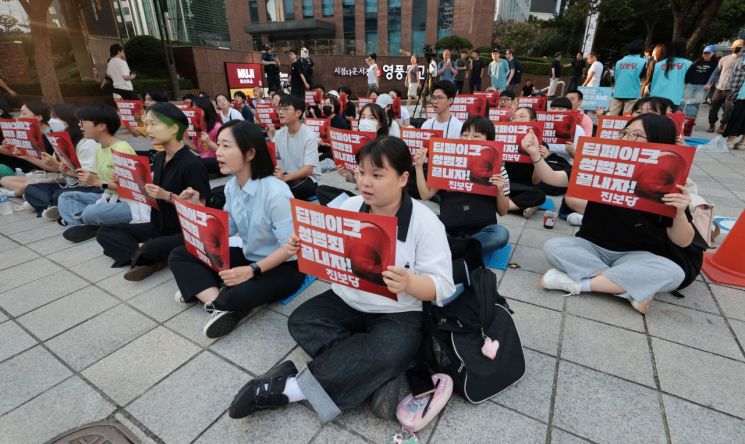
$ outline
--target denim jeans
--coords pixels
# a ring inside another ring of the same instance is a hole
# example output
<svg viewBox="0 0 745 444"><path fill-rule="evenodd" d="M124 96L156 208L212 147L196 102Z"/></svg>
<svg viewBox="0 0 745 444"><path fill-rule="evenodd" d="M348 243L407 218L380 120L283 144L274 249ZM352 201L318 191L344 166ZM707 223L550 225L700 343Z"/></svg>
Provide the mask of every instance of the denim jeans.
<svg viewBox="0 0 745 444"><path fill-rule="evenodd" d="M423 336L421 311L393 313L365 313L352 308L330 289L304 303L293 312L288 321L289 332L297 342L313 359L297 376L298 385L322 421L326 422L361 404L386 382L400 375L414 359L420 348Z"/></svg>
<svg viewBox="0 0 745 444"><path fill-rule="evenodd" d="M131 213L128 203L121 201L112 204L108 203L95 204L102 197L102 193L70 191L60 195L58 201L58 206L61 218L70 226L83 224L94 225L105 225L131 222Z"/></svg>
<svg viewBox="0 0 745 444"><path fill-rule="evenodd" d="M696 117L698 114L700 105L705 99L708 92L704 90L704 85L686 84L684 91L684 97L686 104L685 113L687 117Z"/></svg>
<svg viewBox="0 0 745 444"><path fill-rule="evenodd" d="M482 246L482 250L484 253L496 250L506 245L509 240L509 231L505 226L497 224L492 224L483 228L478 232L471 236L480 242Z"/></svg>
<svg viewBox="0 0 745 444"><path fill-rule="evenodd" d="M64 193L73 191L82 192L91 192L100 195L100 188L83 186L84 187L76 187L64 188L60 185L56 183L40 183L28 185L25 191L24 196L25 200L36 210L37 215L41 215L44 210L51 206L57 206L59 196Z"/></svg>

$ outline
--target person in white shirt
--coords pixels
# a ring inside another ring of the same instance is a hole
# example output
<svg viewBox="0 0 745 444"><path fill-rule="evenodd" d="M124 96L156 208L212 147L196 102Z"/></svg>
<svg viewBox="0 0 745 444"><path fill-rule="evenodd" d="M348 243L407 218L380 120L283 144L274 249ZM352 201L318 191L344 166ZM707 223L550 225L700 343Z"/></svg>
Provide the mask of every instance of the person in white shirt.
<svg viewBox="0 0 745 444"><path fill-rule="evenodd" d="M394 114L392 108L393 102L393 98L388 94L382 94L377 97L375 104L382 108L389 127L388 131L388 135L400 137L400 126L394 117Z"/></svg>
<svg viewBox="0 0 745 444"><path fill-rule="evenodd" d="M603 71L603 67L602 63L598 61L597 56L593 51L587 57L587 61L590 66L588 70L587 76L585 80L582 85L588 87L596 87L600 86L600 82L602 77Z"/></svg>
<svg viewBox="0 0 745 444"><path fill-rule="evenodd" d="M377 54L371 52L366 59L366 62L368 66L367 74L368 92L368 97L373 91L377 91L378 87L378 71L379 69L376 63Z"/></svg>
<svg viewBox="0 0 745 444"><path fill-rule="evenodd" d="M282 362L265 374L250 381L236 395L229 409L230 418L242 418L260 409L275 408L306 399L324 423L330 421L343 412L354 409L372 396L375 416L388 418L396 409L402 374L417 355L423 339L422 322L422 301L428 301L441 306L454 292L451 254L444 227L435 214L405 192L411 166L411 156L407 146L401 139L389 136L376 139L362 148L356 156L359 167L356 177L361 195L349 198L340 207L345 210L397 217L396 252L395 264L382 271L381 279L388 290L396 295L395 299L336 284L329 290L305 302L294 311L287 322L290 334L313 360L299 373L293 361ZM296 232L288 240L288 252L297 255L301 242Z"/></svg>
<svg viewBox="0 0 745 444"><path fill-rule="evenodd" d="M396 120L401 126L406 127L410 126L410 120L411 116L410 112L405 104L404 106L403 100L401 95L401 91L395 89L391 89L388 94L395 100L397 98L401 98L400 105L400 118Z"/></svg>
<svg viewBox="0 0 745 444"><path fill-rule="evenodd" d="M107 76L111 79L113 88L113 97L129 100L137 100L138 96L134 92L132 82L136 77L136 73L131 73L128 64L125 59L125 51L121 44L116 43L110 46L110 58L107 64Z"/></svg>
<svg viewBox="0 0 745 444"><path fill-rule="evenodd" d="M292 192L293 196L299 199L306 200L316 195L317 185L321 175L321 170L319 166L318 137L312 129L302 124L301 118L305 110L305 102L296 96L286 95L279 100L278 112L280 123L284 126L275 132L273 139L277 154L277 165L275 169L275 176L286 182Z"/></svg>
<svg viewBox="0 0 745 444"><path fill-rule="evenodd" d="M431 103L436 113L436 117L426 120L422 126L422 129L429 129L442 130L445 138L456 139L460 137L462 126L462 122L450 114L450 107L454 100L456 93L455 85L451 82L443 81L436 83L432 88Z"/></svg>
<svg viewBox="0 0 745 444"><path fill-rule="evenodd" d="M218 114L221 119L222 123L226 123L232 120L245 120L241 112L235 109L231 106L232 102L225 94L219 94L215 96L216 107Z"/></svg>

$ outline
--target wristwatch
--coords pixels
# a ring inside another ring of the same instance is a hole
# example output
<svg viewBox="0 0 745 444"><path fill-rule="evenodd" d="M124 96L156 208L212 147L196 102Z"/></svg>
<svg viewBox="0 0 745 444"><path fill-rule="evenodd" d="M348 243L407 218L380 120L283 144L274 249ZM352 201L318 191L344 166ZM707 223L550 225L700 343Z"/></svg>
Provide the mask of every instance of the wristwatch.
<svg viewBox="0 0 745 444"><path fill-rule="evenodd" d="M108 188L108 183L104 182L102 182L100 187L105 190L109 189Z"/></svg>
<svg viewBox="0 0 745 444"><path fill-rule="evenodd" d="M254 262L248 265L253 269L253 277L257 277L261 275L262 271L260 266L259 266L257 262Z"/></svg>

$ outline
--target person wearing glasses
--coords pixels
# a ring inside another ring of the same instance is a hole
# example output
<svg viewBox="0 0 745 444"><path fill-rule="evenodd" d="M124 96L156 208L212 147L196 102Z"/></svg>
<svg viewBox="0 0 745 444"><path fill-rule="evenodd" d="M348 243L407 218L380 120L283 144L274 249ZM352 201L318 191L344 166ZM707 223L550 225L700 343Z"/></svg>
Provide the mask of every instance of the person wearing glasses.
<svg viewBox="0 0 745 444"><path fill-rule="evenodd" d="M456 95L456 87L451 81L440 81L433 85L430 101L434 109L436 116L425 121L421 129L429 129L442 130L445 138L452 139L460 138L462 127L462 122L450 113L450 108Z"/></svg>
<svg viewBox="0 0 745 444"><path fill-rule="evenodd" d="M706 243L693 225L689 205L691 197L683 184L676 184L678 192L665 194L660 202L675 208L675 216L667 217L642 211L595 202L588 202L581 227L575 237L559 237L548 240L542 248L551 267L540 280L541 287L550 290L562 290L572 295L590 292L614 295L629 300L634 309L646 315L656 293L673 291L688 286L700 272ZM652 114L642 114L631 119L623 132L623 140L673 144L676 140L674 123L668 117Z"/></svg>

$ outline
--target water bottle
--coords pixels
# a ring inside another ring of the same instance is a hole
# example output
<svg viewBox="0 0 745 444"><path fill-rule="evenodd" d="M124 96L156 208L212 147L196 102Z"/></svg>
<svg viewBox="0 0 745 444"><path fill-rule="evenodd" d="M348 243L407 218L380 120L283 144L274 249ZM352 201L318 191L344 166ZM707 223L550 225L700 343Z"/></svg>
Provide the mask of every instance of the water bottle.
<svg viewBox="0 0 745 444"><path fill-rule="evenodd" d="M0 215L9 215L13 214L13 209L11 203L8 198L7 196L0 196Z"/></svg>
<svg viewBox="0 0 745 444"><path fill-rule="evenodd" d="M25 175L21 168L16 168L15 171L15 175L18 176L23 176Z"/></svg>

